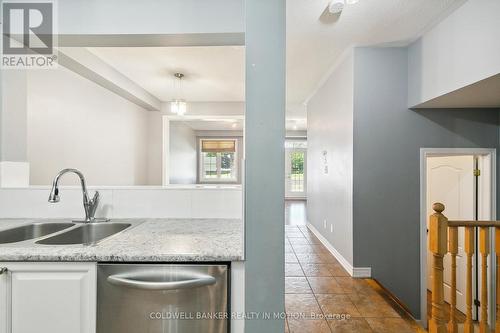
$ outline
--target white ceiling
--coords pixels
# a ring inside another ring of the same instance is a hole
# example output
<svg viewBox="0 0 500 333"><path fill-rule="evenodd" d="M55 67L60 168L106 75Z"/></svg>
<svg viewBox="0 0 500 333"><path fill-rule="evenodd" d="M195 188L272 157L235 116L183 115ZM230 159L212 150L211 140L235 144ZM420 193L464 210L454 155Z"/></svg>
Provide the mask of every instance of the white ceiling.
<svg viewBox="0 0 500 333"><path fill-rule="evenodd" d="M329 0L288 0L287 5L287 104L303 103L316 89L319 84L345 50L354 45L359 46L390 44L404 45L420 36L423 32L466 0L359 0L357 4L347 5L340 16L325 15L324 12Z"/></svg>
<svg viewBox="0 0 500 333"><path fill-rule="evenodd" d="M306 127L301 122L306 119L306 109L303 105L314 92L328 74L332 67L345 51L353 46L384 45L405 45L419 37L422 33L464 2L466 0L359 0L357 4L347 5L340 16L331 16L325 10L329 0L287 0L287 127ZM91 52L132 80L161 101L168 101L179 97L174 86L173 73L180 72L186 74L183 83L183 98L191 102L233 102L244 101L245 59L245 51L243 46L221 46L217 47L126 47L88 48Z"/></svg>
<svg viewBox="0 0 500 333"><path fill-rule="evenodd" d="M184 74L181 97L191 102L209 102L220 101L229 102L244 101L245 61L244 46L219 46L215 47L111 47L89 48L89 50L150 93L162 101L169 101L179 97L178 89L174 84L175 78L174 73L179 72Z"/></svg>

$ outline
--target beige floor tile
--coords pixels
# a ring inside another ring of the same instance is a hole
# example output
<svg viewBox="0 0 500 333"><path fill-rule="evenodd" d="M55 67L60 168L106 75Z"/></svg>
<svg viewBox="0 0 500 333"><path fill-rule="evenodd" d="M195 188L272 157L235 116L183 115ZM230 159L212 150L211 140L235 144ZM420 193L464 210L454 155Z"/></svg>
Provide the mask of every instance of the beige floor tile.
<svg viewBox="0 0 500 333"><path fill-rule="evenodd" d="M304 273L300 265L299 264L291 263L285 263L285 276L288 277L303 277L304 275Z"/></svg>
<svg viewBox="0 0 500 333"><path fill-rule="evenodd" d="M304 253L300 254L297 254L297 257L300 263L316 263L331 264L335 262L335 260L331 255L325 254L319 254L313 253L315 254L309 253Z"/></svg>
<svg viewBox="0 0 500 333"><path fill-rule="evenodd" d="M369 295L377 295L377 292L372 289L363 279L355 279L351 277L341 277L337 276L335 278L339 284L344 290L347 293L361 293Z"/></svg>
<svg viewBox="0 0 500 333"><path fill-rule="evenodd" d="M329 267L329 269L332 274L332 276L339 277L350 277L349 273L339 264L330 264Z"/></svg>
<svg viewBox="0 0 500 333"><path fill-rule="evenodd" d="M415 333L416 331L407 324L403 319L399 318L367 318L366 320L375 333Z"/></svg>
<svg viewBox="0 0 500 333"><path fill-rule="evenodd" d="M361 318L350 318L352 319L340 320L328 320L328 324L330 325L331 331L333 333L373 333L373 331L365 319Z"/></svg>
<svg viewBox="0 0 500 333"><path fill-rule="evenodd" d="M286 313L293 318L303 317L308 318L312 317L317 318L323 314L313 294L285 294L285 305Z"/></svg>
<svg viewBox="0 0 500 333"><path fill-rule="evenodd" d="M295 253L298 254L302 254L306 253L311 254L317 254L316 250L310 245L306 244L293 244L292 247Z"/></svg>
<svg viewBox="0 0 500 333"><path fill-rule="evenodd" d="M313 292L312 291L306 278L304 277L285 277L285 293L294 294L310 294Z"/></svg>
<svg viewBox="0 0 500 333"><path fill-rule="evenodd" d="M322 244L320 240L315 236L308 236L306 237L311 245L312 244L318 245Z"/></svg>
<svg viewBox="0 0 500 333"><path fill-rule="evenodd" d="M341 316L345 317L347 314L351 317L361 317L361 315L350 299L347 295L337 294L315 294L317 300L325 316L330 316L330 318L336 318L337 316Z"/></svg>
<svg viewBox="0 0 500 333"><path fill-rule="evenodd" d="M294 244L298 244L309 245L309 241L305 238L288 238L289 242L293 245Z"/></svg>
<svg viewBox="0 0 500 333"><path fill-rule="evenodd" d="M340 294L345 293L337 282L333 277L308 277L307 279L312 289L315 294Z"/></svg>
<svg viewBox="0 0 500 333"><path fill-rule="evenodd" d="M368 295L361 293L347 294L356 307L360 313L362 317L385 318L391 317L396 318L400 317L398 313L379 295Z"/></svg>
<svg viewBox="0 0 500 333"><path fill-rule="evenodd" d="M305 238L305 237L302 232L298 231L286 231L286 237L291 238Z"/></svg>
<svg viewBox="0 0 500 333"><path fill-rule="evenodd" d="M306 319L302 319L298 320L294 319L288 319L289 325L290 333L331 333L327 322L323 319L314 320Z"/></svg>
<svg viewBox="0 0 500 333"><path fill-rule="evenodd" d="M305 276L316 277L325 277L332 276L332 275L329 269L329 265L327 264L301 264L302 268L305 274Z"/></svg>
<svg viewBox="0 0 500 333"><path fill-rule="evenodd" d="M285 263L298 263L298 260L295 254L293 253L285 253Z"/></svg>
<svg viewBox="0 0 500 333"><path fill-rule="evenodd" d="M320 255L324 255L326 254L331 255L331 252L323 246L322 245L318 245L310 244L311 248L313 249L315 253Z"/></svg>

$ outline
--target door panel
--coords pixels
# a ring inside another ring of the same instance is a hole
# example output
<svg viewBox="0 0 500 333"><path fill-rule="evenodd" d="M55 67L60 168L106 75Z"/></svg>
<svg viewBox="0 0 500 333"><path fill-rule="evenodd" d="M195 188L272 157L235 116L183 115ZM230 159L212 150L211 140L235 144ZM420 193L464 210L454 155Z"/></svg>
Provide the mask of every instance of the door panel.
<svg viewBox="0 0 500 333"><path fill-rule="evenodd" d="M432 204L436 202L440 202L444 204L446 208L444 213L450 220L470 220L474 219L475 198L474 179L474 156L471 155L467 156L449 156L429 157L427 160L427 216L432 215ZM457 257L457 309L465 313L466 262L464 251L464 228L459 228L459 249ZM445 301L450 303L451 287L450 289L451 277L451 261L449 253L444 259L444 267ZM429 250L427 259L428 271L428 290L432 285L432 256Z"/></svg>
<svg viewBox="0 0 500 333"><path fill-rule="evenodd" d="M288 198L301 198L306 197L307 190L306 187L306 163L307 157L305 148L286 148L285 151L285 196Z"/></svg>

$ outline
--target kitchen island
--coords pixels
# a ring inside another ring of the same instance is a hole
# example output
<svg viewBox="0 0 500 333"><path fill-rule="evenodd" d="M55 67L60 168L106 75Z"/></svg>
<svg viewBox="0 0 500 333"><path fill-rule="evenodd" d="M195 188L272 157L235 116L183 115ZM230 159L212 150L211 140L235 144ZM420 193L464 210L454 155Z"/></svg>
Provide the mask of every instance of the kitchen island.
<svg viewBox="0 0 500 333"><path fill-rule="evenodd" d="M242 276L243 272L243 222L238 219L181 219L164 218L160 219L113 219L109 222L95 223L104 226L115 224L129 227L101 240L87 244L74 244L44 245L51 239L90 225L81 223L69 224L71 219L0 219L0 232L34 224L53 224L68 225L65 229L39 237L16 242L0 244L0 333L24 333L35 331L45 333L87 333L132 332L161 330L164 325L172 325L190 332L201 332L208 327L217 327L216 331L228 332L230 319L197 321L164 319L162 315L175 315L178 311L194 313L225 313L229 310L241 312L244 286ZM231 320L231 330L236 332L237 321Z"/></svg>

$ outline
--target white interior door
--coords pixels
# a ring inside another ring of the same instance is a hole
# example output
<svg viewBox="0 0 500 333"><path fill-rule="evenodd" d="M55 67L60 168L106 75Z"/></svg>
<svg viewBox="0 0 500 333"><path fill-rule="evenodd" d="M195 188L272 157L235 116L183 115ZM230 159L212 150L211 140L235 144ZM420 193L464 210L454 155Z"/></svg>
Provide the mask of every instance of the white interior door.
<svg viewBox="0 0 500 333"><path fill-rule="evenodd" d="M307 152L306 148L285 148L285 194L286 198L305 198L307 189L306 188L306 168Z"/></svg>
<svg viewBox="0 0 500 333"><path fill-rule="evenodd" d="M433 213L432 208L432 204L439 201L445 205L445 209L444 213L448 219L455 220L473 220L475 207L474 168L474 156L471 155L467 156L439 156L427 158L427 216ZM457 257L457 309L465 313L466 259L464 252L464 228L459 228L459 251ZM451 277L451 263L450 256L446 255L444 261L445 302L450 302L451 288L450 289ZM432 256L429 250L427 257L428 276L427 285L429 290L432 286Z"/></svg>

